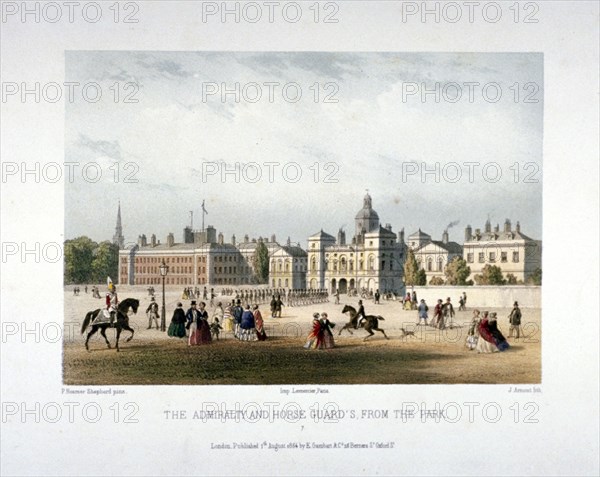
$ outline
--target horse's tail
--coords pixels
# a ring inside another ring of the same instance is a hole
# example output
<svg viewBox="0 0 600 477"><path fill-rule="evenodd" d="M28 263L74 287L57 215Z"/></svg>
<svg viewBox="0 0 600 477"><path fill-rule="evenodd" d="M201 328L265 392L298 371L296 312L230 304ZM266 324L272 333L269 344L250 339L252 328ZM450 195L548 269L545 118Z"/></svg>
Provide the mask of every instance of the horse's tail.
<svg viewBox="0 0 600 477"><path fill-rule="evenodd" d="M384 317L380 316L377 316L378 320L382 320L385 321Z"/></svg>
<svg viewBox="0 0 600 477"><path fill-rule="evenodd" d="M86 315L81 328L81 334L83 334L87 328L91 320L94 313L95 312L91 311L86 314Z"/></svg>

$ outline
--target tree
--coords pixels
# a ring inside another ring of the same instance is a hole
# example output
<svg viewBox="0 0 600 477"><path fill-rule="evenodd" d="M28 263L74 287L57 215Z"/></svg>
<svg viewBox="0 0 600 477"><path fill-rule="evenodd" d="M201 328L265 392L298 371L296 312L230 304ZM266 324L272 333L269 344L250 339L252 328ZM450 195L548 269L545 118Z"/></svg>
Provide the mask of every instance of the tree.
<svg viewBox="0 0 600 477"><path fill-rule="evenodd" d="M256 275L259 283L268 283L269 275L269 255L268 250L265 244L261 240L257 245L253 260L253 264Z"/></svg>
<svg viewBox="0 0 600 477"><path fill-rule="evenodd" d="M93 281L93 276L92 263L94 256L94 251L99 245L86 236L82 236L75 239L65 241L64 250L64 279L65 283L85 283Z"/></svg>
<svg viewBox="0 0 600 477"><path fill-rule="evenodd" d="M416 285L421 286L425 286L427 283L427 278L426 273L424 269L420 269L417 274L417 276Z"/></svg>
<svg viewBox="0 0 600 477"><path fill-rule="evenodd" d="M540 286L542 283L542 269L538 267L534 271L527 279L527 284L535 285Z"/></svg>
<svg viewBox="0 0 600 477"><path fill-rule="evenodd" d="M412 286L419 285L419 267L413 252L411 249L409 249L406 261L404 265L404 281L406 286Z"/></svg>
<svg viewBox="0 0 600 477"><path fill-rule="evenodd" d="M430 280L429 284L433 286L437 286L444 285L444 280L440 277L434 277Z"/></svg>
<svg viewBox="0 0 600 477"><path fill-rule="evenodd" d="M108 276L112 277L115 283L118 275L118 260L119 246L108 241L105 241L100 243L94 251L94 258L91 264L92 274L93 280L96 282L104 282Z"/></svg>
<svg viewBox="0 0 600 477"><path fill-rule="evenodd" d="M483 268L482 273L475 276L475 280L478 285L502 285L506 284L506 280L504 278L500 267L493 265L488 264Z"/></svg>
<svg viewBox="0 0 600 477"><path fill-rule="evenodd" d="M471 272L470 267L467 266L467 263L462 257L456 256L446 265L445 269L446 283L449 285L467 285L466 281L469 276Z"/></svg>
<svg viewBox="0 0 600 477"><path fill-rule="evenodd" d="M506 283L510 285L514 285L519 283L518 282L517 278L514 274L510 273L508 273L506 277Z"/></svg>

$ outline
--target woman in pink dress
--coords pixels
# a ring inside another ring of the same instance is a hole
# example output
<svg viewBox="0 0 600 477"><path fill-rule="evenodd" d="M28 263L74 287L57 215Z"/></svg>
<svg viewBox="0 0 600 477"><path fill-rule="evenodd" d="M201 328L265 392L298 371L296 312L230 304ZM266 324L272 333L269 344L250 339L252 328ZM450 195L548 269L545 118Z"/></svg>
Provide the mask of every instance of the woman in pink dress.
<svg viewBox="0 0 600 477"><path fill-rule="evenodd" d="M504 351L509 348L509 345L505 338L497 327L496 313L490 313L489 318L486 311L484 312L484 316L479 325L479 338L475 349L479 353L491 353L500 351Z"/></svg>

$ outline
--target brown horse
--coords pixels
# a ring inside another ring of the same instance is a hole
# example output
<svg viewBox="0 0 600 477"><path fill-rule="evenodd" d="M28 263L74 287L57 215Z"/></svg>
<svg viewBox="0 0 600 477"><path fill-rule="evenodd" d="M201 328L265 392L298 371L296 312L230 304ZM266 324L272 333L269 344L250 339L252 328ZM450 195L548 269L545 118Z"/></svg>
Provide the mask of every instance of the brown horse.
<svg viewBox="0 0 600 477"><path fill-rule="evenodd" d="M384 330L378 327L378 320L384 320L383 316L367 315L361 325L369 334L369 335L363 339L366 340L374 335L373 331L379 331L383 334L386 339L390 339L386 335ZM347 330L352 334L351 328L357 328L357 324L358 318L356 309L349 305L345 305L341 313L349 313L350 321L339 330L338 337L343 330Z"/></svg>
<svg viewBox="0 0 600 477"><path fill-rule="evenodd" d="M133 338L134 330L129 326L128 313L130 307L134 313L137 313L139 305L139 300L131 298L127 298L118 304L117 311L116 321L114 325L116 329L116 350L119 351L119 338L122 330L126 330L131 331L131 336L125 341L129 342ZM93 321L102 311L102 309L98 309L87 313L82 325L81 334L83 334L91 323L91 330L88 334L85 343L85 348L89 351L88 341L92 335L96 333L99 329L106 342L109 349L112 348L105 333L106 329L113 326L108 322L101 322L94 325Z"/></svg>

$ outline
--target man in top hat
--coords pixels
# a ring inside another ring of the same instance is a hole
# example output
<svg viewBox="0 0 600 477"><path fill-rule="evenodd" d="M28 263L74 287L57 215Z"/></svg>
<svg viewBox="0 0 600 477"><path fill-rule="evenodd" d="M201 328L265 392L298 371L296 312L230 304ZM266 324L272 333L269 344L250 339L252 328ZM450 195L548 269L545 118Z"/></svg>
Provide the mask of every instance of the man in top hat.
<svg viewBox="0 0 600 477"><path fill-rule="evenodd" d="M509 315L509 321L510 325L509 332L509 338L513 337L513 331L517 332L515 338L519 340L520 334L520 328L522 315L519 307L518 302L515 301L511 312Z"/></svg>
<svg viewBox="0 0 600 477"><path fill-rule="evenodd" d="M455 312L450 297L448 297L445 304L443 305L444 327L454 328L453 327L453 319L455 315Z"/></svg>
<svg viewBox="0 0 600 477"><path fill-rule="evenodd" d="M158 330L159 329L158 320L158 305L155 300L155 297L152 297L149 305L146 311L149 320L147 329L151 329L152 327L152 319L153 321L153 318L156 325L156 329Z"/></svg>
<svg viewBox="0 0 600 477"><path fill-rule="evenodd" d="M359 329L362 325L362 321L366 320L366 316L362 300L359 300L358 304L359 306L357 313L357 323L355 329Z"/></svg>

